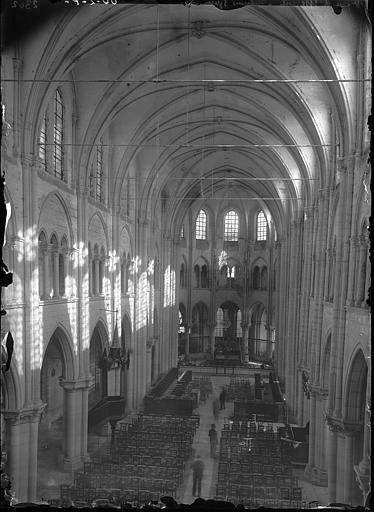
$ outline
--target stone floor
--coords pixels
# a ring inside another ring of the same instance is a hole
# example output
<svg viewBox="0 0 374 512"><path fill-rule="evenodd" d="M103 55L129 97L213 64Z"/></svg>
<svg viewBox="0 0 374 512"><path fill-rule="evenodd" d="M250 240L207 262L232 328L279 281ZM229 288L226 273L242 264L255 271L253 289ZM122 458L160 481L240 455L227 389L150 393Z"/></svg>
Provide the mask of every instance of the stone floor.
<svg viewBox="0 0 374 512"><path fill-rule="evenodd" d="M233 402L226 403L226 408L220 411L217 420L213 415L213 398L218 396L223 386L227 386L230 380L230 376L213 376L212 380L213 392L207 399L205 403L201 403L196 411L200 416L200 425L193 442L193 455L186 465L184 481L178 490L176 498L178 502L191 503L196 499L192 494L192 475L191 464L198 453L205 464L201 496L206 499L215 497L218 465L218 452L216 458L210 458L210 446L208 432L212 423L215 423L219 438L225 419L233 415ZM59 485L72 483L73 475L62 471L62 450L61 446L62 432L62 422L55 422L50 429L45 428L40 435L38 466L38 484L37 499L43 499L59 498ZM299 478L300 484L303 488L303 498L305 502L318 501L320 505L327 505L327 487L316 486L304 480L303 469L295 469L295 473ZM100 446L109 441L109 436L89 434L88 441L88 450L90 454L98 450Z"/></svg>

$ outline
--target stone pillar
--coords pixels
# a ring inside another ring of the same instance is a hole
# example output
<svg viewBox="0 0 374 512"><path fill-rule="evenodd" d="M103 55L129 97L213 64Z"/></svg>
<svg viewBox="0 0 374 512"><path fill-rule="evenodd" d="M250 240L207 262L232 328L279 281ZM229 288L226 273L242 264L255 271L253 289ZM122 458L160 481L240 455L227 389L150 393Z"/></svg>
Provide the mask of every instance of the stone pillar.
<svg viewBox="0 0 374 512"><path fill-rule="evenodd" d="M64 280L64 284L63 289L64 287L63 297L70 297L71 293L71 291L69 288L70 277L69 268L69 254L68 250L64 250L63 253L63 264Z"/></svg>
<svg viewBox="0 0 374 512"><path fill-rule="evenodd" d="M33 501L37 499L36 493L37 483L38 453L38 430L40 419L40 413L33 415L28 418L29 426L29 449L28 472L28 491L29 489L28 497L29 501Z"/></svg>
<svg viewBox="0 0 374 512"><path fill-rule="evenodd" d="M247 322L243 322L241 323L242 333L242 342L243 350L242 350L244 361L249 361L248 346L248 341L249 323Z"/></svg>
<svg viewBox="0 0 374 512"><path fill-rule="evenodd" d="M209 329L210 343L210 352L212 360L214 358L215 344L215 331L216 323L214 322L210 322L208 325Z"/></svg>
<svg viewBox="0 0 374 512"><path fill-rule="evenodd" d="M298 425L301 426L304 424L304 396L303 387L302 368L299 368L298 371L298 399L297 412L298 410L297 421Z"/></svg>
<svg viewBox="0 0 374 512"><path fill-rule="evenodd" d="M357 283L355 303L356 307L361 307L362 303L364 299L366 274L366 269L367 249L365 237L360 236L359 262L357 276Z"/></svg>
<svg viewBox="0 0 374 512"><path fill-rule="evenodd" d="M3 411L5 421L6 435L9 445L7 466L6 471L10 477L13 489L19 502L30 502L36 500L37 471L38 463L37 459L38 453L38 428L41 416L45 406L42 402L18 411Z"/></svg>
<svg viewBox="0 0 374 512"><path fill-rule="evenodd" d="M154 335L153 339L153 343L155 347L154 350L154 362L153 360L154 369L153 371L154 381L156 381L160 372L159 363L159 337Z"/></svg>
<svg viewBox="0 0 374 512"><path fill-rule="evenodd" d="M357 284L358 267L357 263L359 250L359 237L350 237L350 268L348 285L347 296L347 305L354 306L355 292L355 280Z"/></svg>
<svg viewBox="0 0 374 512"><path fill-rule="evenodd" d="M7 443L7 455L6 472L9 476L12 482L12 487L16 494L18 501L27 501L27 492L22 488L21 483L24 479L23 469L20 463L20 420L18 412L2 411L5 422L5 435ZM26 454L22 454L23 458Z"/></svg>
<svg viewBox="0 0 374 512"><path fill-rule="evenodd" d="M309 441L309 449L308 464L305 470L305 474L309 479L313 473L315 465L316 436L318 431L316 427L316 396L313 390L310 397L310 408Z"/></svg>
<svg viewBox="0 0 374 512"><path fill-rule="evenodd" d="M353 453L354 433L346 430L345 435L345 449L344 472L344 503L351 505L352 503L352 486L354 475L354 471L353 464L354 460L353 457Z"/></svg>
<svg viewBox="0 0 374 512"><path fill-rule="evenodd" d="M64 413L63 417L64 423L63 442L64 458L63 462L65 471L70 471L74 470L81 466L87 455L88 405L88 391L92 377L69 381L61 379L60 384L64 390Z"/></svg>
<svg viewBox="0 0 374 512"><path fill-rule="evenodd" d="M58 298L59 296L59 254L57 250L53 250L52 252L52 256L53 266L52 264L53 272L53 298Z"/></svg>
<svg viewBox="0 0 374 512"><path fill-rule="evenodd" d="M347 157L342 168L341 194L339 197L339 203L341 203L341 210L338 206L337 217L338 221L337 232L337 248L336 259L338 263L335 278L334 297L333 320L330 361L332 362L330 374L330 379L336 375L335 392L335 397L332 392L332 386L329 386L329 409L331 409L330 398L334 401L334 407L333 416L337 418L342 418L343 386L344 374L345 370L344 363L344 343L341 342L345 339L346 321L346 312L345 308L348 280L347 280L349 264L349 248L346 242L350 229L352 212L353 191L354 179L354 171L357 164L357 156L354 161L351 157Z"/></svg>
<svg viewBox="0 0 374 512"><path fill-rule="evenodd" d="M51 290L49 274L49 264L50 252L50 248L47 246L45 250L43 252L43 269L40 269L43 271L44 275L44 282L43 299L49 299L50 297Z"/></svg>
<svg viewBox="0 0 374 512"><path fill-rule="evenodd" d="M331 503L336 502L337 473L337 453L338 429L333 425L328 424L330 429L328 441L328 502Z"/></svg>
<svg viewBox="0 0 374 512"><path fill-rule="evenodd" d="M89 384L89 379L86 387L82 388L82 410L81 433L81 447L80 456L82 461L88 460L89 456L87 451L88 445L87 447L88 427L88 406Z"/></svg>
<svg viewBox="0 0 374 512"><path fill-rule="evenodd" d="M371 410L370 406L371 400L371 368L369 362L369 370L367 378L367 383L366 404L364 420L364 433L363 452L362 459L358 465L354 466L354 469L359 486L363 494L363 504L365 501L370 488L371 476L371 463L370 459L371 449Z"/></svg>
<svg viewBox="0 0 374 512"><path fill-rule="evenodd" d="M187 323L189 324L186 324L186 346L185 350L186 354L186 360L190 359L189 358L190 337L191 337L192 324L191 323Z"/></svg>
<svg viewBox="0 0 374 512"><path fill-rule="evenodd" d="M152 353L153 339L149 339L146 343L146 373L145 377L146 385L146 390L147 392L151 385L151 368L152 360L151 355Z"/></svg>

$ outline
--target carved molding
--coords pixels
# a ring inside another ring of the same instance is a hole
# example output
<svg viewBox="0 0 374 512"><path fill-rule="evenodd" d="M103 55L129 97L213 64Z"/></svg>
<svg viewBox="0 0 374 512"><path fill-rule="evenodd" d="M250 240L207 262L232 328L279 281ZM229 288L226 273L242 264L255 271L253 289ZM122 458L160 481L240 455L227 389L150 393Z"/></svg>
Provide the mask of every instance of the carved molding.
<svg viewBox="0 0 374 512"><path fill-rule="evenodd" d="M325 419L330 431L339 433L343 434L347 436L355 436L361 431L363 427L363 423L353 423L345 421L340 418L336 418L325 413Z"/></svg>
<svg viewBox="0 0 374 512"><path fill-rule="evenodd" d="M75 391L79 389L84 389L89 388L93 385L94 377L90 375L91 376L89 376L85 378L74 380L65 380L61 377L60 376L59 382L61 387L65 390L71 391Z"/></svg>
<svg viewBox="0 0 374 512"><path fill-rule="evenodd" d="M44 412L44 410L47 404L40 402L39 404L32 406L19 410L3 410L2 412L5 420L9 422L13 426L20 424L30 423L35 422L39 422Z"/></svg>

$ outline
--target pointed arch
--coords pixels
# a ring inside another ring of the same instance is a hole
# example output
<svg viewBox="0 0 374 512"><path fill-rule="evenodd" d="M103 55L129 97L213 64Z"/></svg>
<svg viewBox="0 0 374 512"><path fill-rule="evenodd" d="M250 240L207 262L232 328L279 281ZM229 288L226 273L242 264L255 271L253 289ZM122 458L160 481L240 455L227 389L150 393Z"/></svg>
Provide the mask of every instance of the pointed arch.
<svg viewBox="0 0 374 512"><path fill-rule="evenodd" d="M63 375L62 375L65 380L76 380L78 373L77 362L72 342L70 337L66 331L63 325L59 325L55 330L51 336L48 342L44 348L43 359L44 359L47 350L51 343L54 343L61 357L63 365Z"/></svg>
<svg viewBox="0 0 374 512"><path fill-rule="evenodd" d="M256 218L256 241L266 241L267 239L267 221L264 213L262 209L257 213Z"/></svg>
<svg viewBox="0 0 374 512"><path fill-rule="evenodd" d="M204 209L200 209L195 221L195 239L198 240L207 240L207 214L205 210Z"/></svg>
<svg viewBox="0 0 374 512"><path fill-rule="evenodd" d="M46 221L50 216L48 212L48 206L51 202L51 211L54 211L54 216L59 215L58 210L60 209L53 204L53 200L57 198L58 204L62 209L64 214L64 219L66 223L68 242L71 247L75 244L74 233L70 212L62 195L59 191L53 191L48 194L44 199L41 204L39 216L38 221L38 228L46 230L48 223ZM66 229L60 233L61 237L66 231Z"/></svg>
<svg viewBox="0 0 374 512"><path fill-rule="evenodd" d="M225 214L224 219L224 241L229 242L237 242L239 238L239 217L238 213L234 210L230 210Z"/></svg>
<svg viewBox="0 0 374 512"><path fill-rule="evenodd" d="M366 393L368 372L368 368L362 348L359 346L355 351L352 356L350 364L348 368L346 385L345 386L345 395L343 416L346 421L352 423L362 423L364 419L366 397Z"/></svg>

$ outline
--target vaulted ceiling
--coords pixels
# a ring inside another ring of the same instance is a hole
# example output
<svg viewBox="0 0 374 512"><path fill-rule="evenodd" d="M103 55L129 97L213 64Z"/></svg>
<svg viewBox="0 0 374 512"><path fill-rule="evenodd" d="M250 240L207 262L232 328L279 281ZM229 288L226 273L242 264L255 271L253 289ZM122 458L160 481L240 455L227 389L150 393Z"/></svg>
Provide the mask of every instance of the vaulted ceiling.
<svg viewBox="0 0 374 512"><path fill-rule="evenodd" d="M258 200L283 229L286 218L296 218L302 209L313 204L318 190L330 184L335 156L352 152L355 135L351 129L357 107L355 98L357 83L357 56L361 19L354 10L344 10L338 17L330 7L270 7L250 6L223 12L212 5L119 5L69 10L38 34L38 40L28 39L30 56L29 72L32 76L54 81L30 90L40 104L40 112L57 81L65 79L72 82L79 121L77 127L79 182L87 185L92 146L106 133L111 147L110 184L114 202L120 206L128 173L137 178L137 194L142 209L149 213L164 192L170 199L170 218L183 213L193 200L200 197L215 199L229 195L239 202Z"/></svg>

